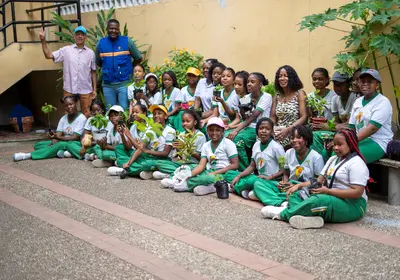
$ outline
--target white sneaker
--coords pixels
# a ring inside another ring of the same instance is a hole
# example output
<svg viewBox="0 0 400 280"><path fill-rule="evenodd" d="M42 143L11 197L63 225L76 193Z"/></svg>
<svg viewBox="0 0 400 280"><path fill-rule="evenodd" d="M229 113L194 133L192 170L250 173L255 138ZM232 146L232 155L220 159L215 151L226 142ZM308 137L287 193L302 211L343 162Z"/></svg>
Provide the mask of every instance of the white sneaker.
<svg viewBox="0 0 400 280"><path fill-rule="evenodd" d="M112 166L108 168L107 171L110 176L119 176L122 172L125 169L117 167L113 166Z"/></svg>
<svg viewBox="0 0 400 280"><path fill-rule="evenodd" d="M294 216L293 216L289 219L289 223L293 228L300 229L319 228L323 227L324 223L324 221L322 217L318 216L309 216L311 217L296 215Z"/></svg>
<svg viewBox="0 0 400 280"><path fill-rule="evenodd" d="M244 190L241 192L241 196L246 199L249 199L249 192L251 191L247 190Z"/></svg>
<svg viewBox="0 0 400 280"><path fill-rule="evenodd" d="M161 180L165 178L169 178L170 176L169 174L160 172L161 171L154 171L152 175L153 178L157 180Z"/></svg>
<svg viewBox="0 0 400 280"><path fill-rule="evenodd" d="M113 164L111 162L98 159L97 159L92 162L92 163L94 167L99 168L109 167Z"/></svg>
<svg viewBox="0 0 400 280"><path fill-rule="evenodd" d="M152 179L153 177L152 173L153 175L153 172L151 171L141 171L139 175L141 179L146 180Z"/></svg>
<svg viewBox="0 0 400 280"><path fill-rule="evenodd" d="M95 158L95 154L94 153L90 154L86 153L84 157L84 160L87 161L93 161Z"/></svg>
<svg viewBox="0 0 400 280"><path fill-rule="evenodd" d="M285 202L282 202L280 206L286 208L287 208L288 204L288 201L283 201Z"/></svg>
<svg viewBox="0 0 400 280"><path fill-rule="evenodd" d="M185 180L186 181L182 181L179 183L174 182L174 185L173 190L176 192L184 192L188 191L187 181Z"/></svg>
<svg viewBox="0 0 400 280"><path fill-rule="evenodd" d="M201 185L194 188L193 193L198 196L201 196L213 193L217 192L216 191L216 189L213 184L212 184L205 186L206 185Z"/></svg>
<svg viewBox="0 0 400 280"><path fill-rule="evenodd" d="M261 214L263 218L267 218L275 220L275 219L280 220L281 220L280 213L286 208L282 207L270 206L266 206L261 209Z"/></svg>
<svg viewBox="0 0 400 280"><path fill-rule="evenodd" d="M65 158L72 158L73 157L71 153L69 151L65 151L63 155L64 155Z"/></svg>
<svg viewBox="0 0 400 280"><path fill-rule="evenodd" d="M160 181L162 182L160 182L163 188L168 188L173 189L174 187L174 182L175 184L174 180L173 180L169 178L165 178Z"/></svg>
<svg viewBox="0 0 400 280"><path fill-rule="evenodd" d="M248 197L249 199L255 201L259 201L258 197L256 196L253 190L249 192Z"/></svg>
<svg viewBox="0 0 400 280"><path fill-rule="evenodd" d="M29 153L16 153L13 155L13 159L15 162L24 160L29 159L31 159L31 154Z"/></svg>
<svg viewBox="0 0 400 280"><path fill-rule="evenodd" d="M57 153L57 157L60 158L64 158L64 152L66 151L62 150L59 150Z"/></svg>

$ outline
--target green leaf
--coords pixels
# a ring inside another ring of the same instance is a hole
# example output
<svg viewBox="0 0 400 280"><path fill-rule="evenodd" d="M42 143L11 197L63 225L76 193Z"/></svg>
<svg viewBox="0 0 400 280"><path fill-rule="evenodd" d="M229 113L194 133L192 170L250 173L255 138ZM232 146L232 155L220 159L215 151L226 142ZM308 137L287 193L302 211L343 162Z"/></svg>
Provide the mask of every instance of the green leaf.
<svg viewBox="0 0 400 280"><path fill-rule="evenodd" d="M394 86L393 91L394 89L395 95L398 99L400 96L400 91L399 86L395 85L397 86Z"/></svg>
<svg viewBox="0 0 400 280"><path fill-rule="evenodd" d="M379 23L383 25L390 21L391 17L385 12L381 13L383 14L379 14L373 15L370 21L370 23Z"/></svg>
<svg viewBox="0 0 400 280"><path fill-rule="evenodd" d="M375 48L379 50L383 55L387 55L391 53L400 56L400 36L384 34L380 34L382 35L375 36L372 40L370 44L370 46Z"/></svg>

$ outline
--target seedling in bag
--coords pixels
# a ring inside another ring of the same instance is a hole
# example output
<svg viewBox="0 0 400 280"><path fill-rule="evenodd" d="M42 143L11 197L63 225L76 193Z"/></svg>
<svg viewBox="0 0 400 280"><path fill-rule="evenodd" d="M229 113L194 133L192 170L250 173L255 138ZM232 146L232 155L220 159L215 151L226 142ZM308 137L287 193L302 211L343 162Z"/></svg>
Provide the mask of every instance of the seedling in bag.
<svg viewBox="0 0 400 280"><path fill-rule="evenodd" d="M143 136L141 140L147 144L149 143L157 137L159 137L162 135L163 129L162 125L158 123L154 122L153 118L149 118L143 114L139 114L138 117L144 120L144 122L134 121L134 123Z"/></svg>
<svg viewBox="0 0 400 280"><path fill-rule="evenodd" d="M106 129L109 120L105 116L100 114L97 114L91 118L89 122L89 124L97 128L99 130L97 131L92 131L93 136L93 140L98 141L102 139L106 136L107 132Z"/></svg>
<svg viewBox="0 0 400 280"><path fill-rule="evenodd" d="M49 128L48 129L50 133L51 130L50 113L51 113L56 110L57 110L57 108L50 104L45 103L43 107L42 105L41 111L47 115L48 119L48 124Z"/></svg>
<svg viewBox="0 0 400 280"><path fill-rule="evenodd" d="M217 85L214 89L213 91L213 95L217 97L221 97L222 93L222 90L225 88L221 85Z"/></svg>
<svg viewBox="0 0 400 280"><path fill-rule="evenodd" d="M176 154L179 159L179 162L183 163L187 163L191 162L192 156L192 154L196 152L196 147L195 143L197 138L199 136L192 131L188 130L186 133L182 133L176 132L175 135L177 150Z"/></svg>

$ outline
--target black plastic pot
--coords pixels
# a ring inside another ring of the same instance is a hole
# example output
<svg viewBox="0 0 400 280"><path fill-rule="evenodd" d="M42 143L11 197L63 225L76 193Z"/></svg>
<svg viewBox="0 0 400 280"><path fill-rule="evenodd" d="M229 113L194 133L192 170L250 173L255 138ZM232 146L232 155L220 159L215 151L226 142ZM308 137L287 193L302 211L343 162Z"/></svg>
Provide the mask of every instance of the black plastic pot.
<svg viewBox="0 0 400 280"><path fill-rule="evenodd" d="M220 199L228 199L229 197L229 186L227 182L225 181L219 181L215 183L214 186L216 189L217 197Z"/></svg>
<svg viewBox="0 0 400 280"><path fill-rule="evenodd" d="M218 90L214 90L213 93L214 96L217 97L221 97L221 95L222 91Z"/></svg>

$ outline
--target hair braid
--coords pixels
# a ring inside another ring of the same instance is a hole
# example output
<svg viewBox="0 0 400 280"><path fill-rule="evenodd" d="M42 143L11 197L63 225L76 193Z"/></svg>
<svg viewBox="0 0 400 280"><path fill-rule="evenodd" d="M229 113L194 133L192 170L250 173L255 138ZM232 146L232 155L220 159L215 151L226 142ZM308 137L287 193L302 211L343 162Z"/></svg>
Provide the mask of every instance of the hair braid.
<svg viewBox="0 0 400 280"><path fill-rule="evenodd" d="M361 159L362 157L362 159L365 163L366 161L364 157L361 153L358 146L358 138L356 134L355 130L349 129L345 128L347 129L342 129L336 132L341 134L344 136L349 147L351 152L356 152Z"/></svg>

